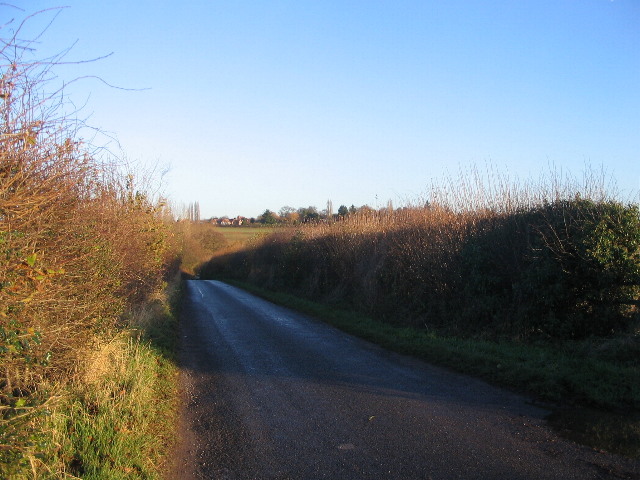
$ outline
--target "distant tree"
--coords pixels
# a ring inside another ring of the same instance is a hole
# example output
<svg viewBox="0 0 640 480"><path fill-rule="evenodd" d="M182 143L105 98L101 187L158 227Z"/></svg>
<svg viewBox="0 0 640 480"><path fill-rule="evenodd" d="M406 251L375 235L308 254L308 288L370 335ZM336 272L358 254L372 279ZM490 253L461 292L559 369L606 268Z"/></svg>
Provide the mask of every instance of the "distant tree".
<svg viewBox="0 0 640 480"><path fill-rule="evenodd" d="M287 206L283 206L279 211L278 213L280 217L285 217L291 213L296 212L296 209L292 208L294 207Z"/></svg>
<svg viewBox="0 0 640 480"><path fill-rule="evenodd" d="M299 213L293 208L289 206L284 206L280 209L279 214L281 220L287 223L295 223L299 221L300 217Z"/></svg>
<svg viewBox="0 0 640 480"><path fill-rule="evenodd" d="M186 217L189 221L196 222L200 221L200 209L199 202L196 201L189 204L186 210Z"/></svg>
<svg viewBox="0 0 640 480"><path fill-rule="evenodd" d="M292 224L298 223L300 220L300 216L297 211L296 211L289 213L286 218L287 223L291 223Z"/></svg>
<svg viewBox="0 0 640 480"><path fill-rule="evenodd" d="M357 213L358 209L352 204L349 208L349 212L350 214L354 214Z"/></svg>
<svg viewBox="0 0 640 480"><path fill-rule="evenodd" d="M310 206L305 208L299 208L298 213L300 217L300 221L304 223L312 221L316 221L321 217L317 210L316 206Z"/></svg>
<svg viewBox="0 0 640 480"><path fill-rule="evenodd" d="M341 205L338 210L338 215L342 217L343 217L349 214L349 210L345 205Z"/></svg>
<svg viewBox="0 0 640 480"><path fill-rule="evenodd" d="M279 221L278 220L275 214L268 209L258 218L260 222L267 225L271 225L275 224Z"/></svg>
<svg viewBox="0 0 640 480"><path fill-rule="evenodd" d="M357 212L360 214L371 214L375 212L375 210L371 207L370 206L365 204L357 209Z"/></svg>

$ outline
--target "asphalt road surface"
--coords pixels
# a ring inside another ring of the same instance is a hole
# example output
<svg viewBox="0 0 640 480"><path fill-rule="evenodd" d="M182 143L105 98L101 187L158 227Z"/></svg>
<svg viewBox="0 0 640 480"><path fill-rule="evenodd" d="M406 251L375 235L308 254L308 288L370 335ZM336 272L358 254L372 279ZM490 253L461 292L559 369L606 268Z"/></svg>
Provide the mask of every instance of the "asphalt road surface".
<svg viewBox="0 0 640 480"><path fill-rule="evenodd" d="M183 402L180 441L168 479L564 479L640 479L639 462L603 453L561 439L545 424L544 417L548 412L528 399L477 380L392 353L341 332L318 321L270 303L218 281L187 281L181 328L181 350Z"/></svg>

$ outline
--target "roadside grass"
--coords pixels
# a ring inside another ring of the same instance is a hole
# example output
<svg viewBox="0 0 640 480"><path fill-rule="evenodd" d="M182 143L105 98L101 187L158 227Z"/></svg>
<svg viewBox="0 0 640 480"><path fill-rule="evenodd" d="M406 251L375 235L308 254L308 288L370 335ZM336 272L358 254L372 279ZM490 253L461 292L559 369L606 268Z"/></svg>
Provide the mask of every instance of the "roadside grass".
<svg viewBox="0 0 640 480"><path fill-rule="evenodd" d="M568 437L589 445L633 457L640 457L640 370L635 362L623 362L600 358L593 353L599 348L592 341L568 342L561 344L525 344L508 341L491 341L478 339L443 336L435 332L381 322L358 313L342 310L285 293L270 290L237 280L221 279L273 302L316 317L344 331L372 342L392 351L413 356L438 365L482 378L491 383L533 396L555 411L552 424Z"/></svg>
<svg viewBox="0 0 640 480"><path fill-rule="evenodd" d="M172 443L177 411L175 344L177 323L175 310L179 303L179 280L177 276L165 291L134 312L129 320L131 326L113 335L105 335L104 340L94 348L84 367L71 382L58 387L58 400L44 419L41 438L50 448L31 459L31 473L13 477L17 480L30 478L47 479L73 478L92 479L162 479L162 466Z"/></svg>
<svg viewBox="0 0 640 480"><path fill-rule="evenodd" d="M172 388L169 381L171 367L163 360L159 359L151 347L134 338L123 335L113 340L98 352L99 369L107 362L108 368L86 384L75 386L66 422L62 427L66 435L66 443L61 452L70 474L84 479L157 478L156 464L158 454L162 449L166 435L157 434L167 427L157 420L172 417L165 412L170 406Z"/></svg>

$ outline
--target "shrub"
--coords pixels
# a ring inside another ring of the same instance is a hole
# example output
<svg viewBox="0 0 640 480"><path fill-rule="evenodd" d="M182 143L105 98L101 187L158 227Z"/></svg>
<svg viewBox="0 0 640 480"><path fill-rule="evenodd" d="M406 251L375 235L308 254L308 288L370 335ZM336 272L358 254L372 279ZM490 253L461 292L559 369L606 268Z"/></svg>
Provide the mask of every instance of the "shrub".
<svg viewBox="0 0 640 480"><path fill-rule="evenodd" d="M519 288L531 292L524 313L532 327L554 337L567 338L580 338L592 335L605 335L628 329L634 319L634 304L640 292L640 217L637 205L624 205L616 201L596 202L586 199L577 198L572 200L562 201L540 207L529 214L534 223L530 254L527 267L523 273Z"/></svg>
<svg viewBox="0 0 640 480"><path fill-rule="evenodd" d="M46 413L46 405L56 393L43 387L64 381L80 368L81 362L95 342L97 331L105 334L118 327L126 309L143 300L161 284L163 270L171 258L171 231L164 218L164 207L135 186L133 176L121 176L117 168L93 157L86 146L77 139L78 124L65 118L62 92L51 85L43 86L44 78L56 78L49 73L56 59L41 63L21 57L32 52L20 40L17 31L12 38L4 39L0 48L0 477L20 478L19 472L26 468L33 469L46 445L39 415Z"/></svg>

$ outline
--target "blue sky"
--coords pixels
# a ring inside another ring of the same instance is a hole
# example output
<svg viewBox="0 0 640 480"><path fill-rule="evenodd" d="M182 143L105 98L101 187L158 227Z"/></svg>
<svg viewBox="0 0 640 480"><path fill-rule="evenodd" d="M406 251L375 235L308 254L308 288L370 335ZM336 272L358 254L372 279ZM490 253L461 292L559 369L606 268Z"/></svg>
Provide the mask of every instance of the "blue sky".
<svg viewBox="0 0 640 480"><path fill-rule="evenodd" d="M114 52L108 59L58 69L61 79L93 74L114 85L145 90L127 91L112 89L92 79L70 85L67 93L90 114L89 123L117 136L125 156L138 164L168 166L164 190L175 204L199 201L202 215L257 216L267 208L276 211L285 205L325 207L328 198L335 204L383 206L390 198L396 205L419 198L433 180L475 166L487 166L521 179L537 179L551 167L580 177L586 165L609 172L625 196L634 197L640 186L640 3L636 0L564 0L274 1L112 1L66 0L64 9L43 37L40 53L59 51L77 41L68 59L88 59ZM28 12L59 5L50 1L13 1ZM34 32L53 16L45 13L29 24ZM20 12L0 5L0 18L21 17Z"/></svg>

